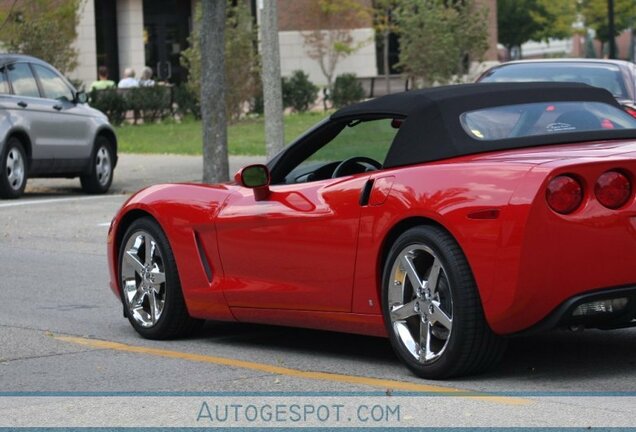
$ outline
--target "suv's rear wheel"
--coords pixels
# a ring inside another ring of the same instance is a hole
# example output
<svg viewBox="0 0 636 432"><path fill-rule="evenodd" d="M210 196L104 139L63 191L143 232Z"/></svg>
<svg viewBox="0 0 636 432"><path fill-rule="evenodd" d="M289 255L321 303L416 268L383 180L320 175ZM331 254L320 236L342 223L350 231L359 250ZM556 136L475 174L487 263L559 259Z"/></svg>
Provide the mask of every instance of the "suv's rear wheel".
<svg viewBox="0 0 636 432"><path fill-rule="evenodd" d="M111 142L105 136L97 136L91 160L91 165L89 174L80 177L82 188L86 193L95 194L99 194L107 192L111 185L113 178L113 170L114 160L112 146Z"/></svg>
<svg viewBox="0 0 636 432"><path fill-rule="evenodd" d="M0 197L5 198L17 198L23 194L27 181L27 163L28 163L24 149L20 140L14 137L10 137L7 141L4 150L0 156L0 167L2 171L0 175Z"/></svg>

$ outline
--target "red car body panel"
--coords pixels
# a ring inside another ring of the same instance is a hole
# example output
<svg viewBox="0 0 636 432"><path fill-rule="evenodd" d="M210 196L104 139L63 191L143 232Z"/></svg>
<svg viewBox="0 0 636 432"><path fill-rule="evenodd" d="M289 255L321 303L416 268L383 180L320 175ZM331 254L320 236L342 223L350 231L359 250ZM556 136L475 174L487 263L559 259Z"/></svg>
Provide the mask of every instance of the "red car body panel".
<svg viewBox="0 0 636 432"><path fill-rule="evenodd" d="M183 184L154 186L133 196L113 220L107 241L112 290L119 296L117 252L123 233L132 218L144 212L156 219L166 234L173 249L188 310L193 317L298 326L385 336L380 297L383 260L393 233L410 224L424 221L440 225L453 235L464 252L476 280L487 321L496 334L512 334L534 326L567 299L579 293L636 284L636 215L634 197L621 209L609 210L595 200L593 189L597 177L609 169L620 169L633 179L636 174L636 142L626 140L507 150L294 185L273 185L268 199L257 201L252 190L233 184L214 186ZM548 180L564 172L578 177L585 187L584 204L571 215L559 215L549 208L544 197ZM360 193L368 179L375 179L368 206L358 205ZM209 280L203 260L207 260L212 274Z"/></svg>

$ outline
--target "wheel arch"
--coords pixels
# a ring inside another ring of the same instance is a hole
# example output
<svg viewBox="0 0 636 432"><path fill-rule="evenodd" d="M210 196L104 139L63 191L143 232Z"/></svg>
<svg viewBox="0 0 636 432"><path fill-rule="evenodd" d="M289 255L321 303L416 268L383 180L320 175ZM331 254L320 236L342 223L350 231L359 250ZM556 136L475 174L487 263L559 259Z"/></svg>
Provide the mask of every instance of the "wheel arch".
<svg viewBox="0 0 636 432"><path fill-rule="evenodd" d="M101 127L97 132L95 138L102 137L106 138L110 142L112 146L113 155L114 159L114 163L113 168L116 166L118 158L118 143L117 138L115 132L111 129L107 127Z"/></svg>
<svg viewBox="0 0 636 432"><path fill-rule="evenodd" d="M383 240L380 248L376 265L378 278L376 282L376 287L378 299L382 299L382 281L384 274L384 269L391 247L400 236L405 232L414 227L424 225L436 227L441 229L448 233L457 243L461 251L462 248L457 239L446 227L436 220L422 216L412 216L397 222L386 234Z"/></svg>
<svg viewBox="0 0 636 432"><path fill-rule="evenodd" d="M119 222L115 236L115 246L114 250L118 252L121 246L124 235L130 226L137 220L142 218L147 217L151 219L161 227L161 224L152 214L145 210L137 208L135 208L124 214ZM119 266L118 257L115 257L118 266ZM117 271L119 270L117 267Z"/></svg>
<svg viewBox="0 0 636 432"><path fill-rule="evenodd" d="M29 168L32 163L32 143L30 138L28 134L25 130L21 129L14 129L9 131L6 135L4 142L6 146L6 144L10 138L17 138L22 144L27 157L27 161Z"/></svg>

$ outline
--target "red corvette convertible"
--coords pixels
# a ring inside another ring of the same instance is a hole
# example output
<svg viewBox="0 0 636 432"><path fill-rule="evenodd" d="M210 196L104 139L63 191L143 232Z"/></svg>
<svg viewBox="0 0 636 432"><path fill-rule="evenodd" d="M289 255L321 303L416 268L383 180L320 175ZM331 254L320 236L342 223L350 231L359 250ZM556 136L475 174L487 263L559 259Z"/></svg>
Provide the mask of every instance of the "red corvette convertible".
<svg viewBox="0 0 636 432"><path fill-rule="evenodd" d="M507 336L557 327L621 328L636 325L636 251L636 120L623 111L609 92L582 84L546 83L495 83L434 88L391 95L341 109L297 139L266 165L251 165L238 172L234 182L215 185L191 184L157 185L138 192L125 203L112 222L107 240L112 291L122 300L125 315L138 333L147 338L164 339L187 335L207 319L298 326L388 337L399 358L420 377L438 379L485 370L501 358Z"/></svg>

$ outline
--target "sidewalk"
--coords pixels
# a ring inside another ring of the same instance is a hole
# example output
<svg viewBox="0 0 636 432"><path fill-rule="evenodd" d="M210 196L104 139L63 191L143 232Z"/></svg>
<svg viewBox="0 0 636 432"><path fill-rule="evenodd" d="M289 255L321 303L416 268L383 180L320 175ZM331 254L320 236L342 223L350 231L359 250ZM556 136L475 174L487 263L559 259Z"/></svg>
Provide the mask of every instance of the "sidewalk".
<svg viewBox="0 0 636 432"><path fill-rule="evenodd" d="M182 182L200 182L202 175L202 156L158 155L120 154L118 163L114 173L114 179L109 193L131 193L147 186L159 183ZM63 194L83 193L81 191L79 179L40 179L28 179L26 194L33 195L45 194L53 196ZM253 163L265 163L265 158L261 156L230 156L230 172L231 176L243 166Z"/></svg>

